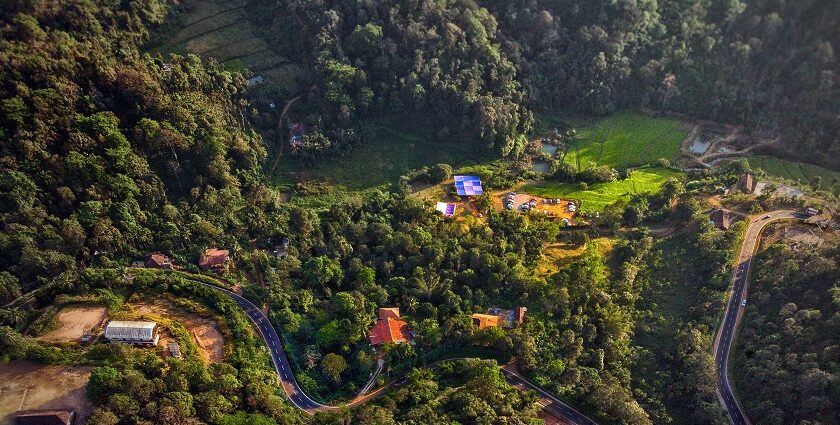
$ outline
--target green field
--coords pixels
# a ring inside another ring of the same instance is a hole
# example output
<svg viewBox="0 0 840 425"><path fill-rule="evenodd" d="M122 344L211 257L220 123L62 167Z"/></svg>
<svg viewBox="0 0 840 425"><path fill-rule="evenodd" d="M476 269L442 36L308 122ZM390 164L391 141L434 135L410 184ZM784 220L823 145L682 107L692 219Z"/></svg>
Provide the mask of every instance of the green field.
<svg viewBox="0 0 840 425"><path fill-rule="evenodd" d="M632 194L655 193L659 191L665 181L669 178L679 178L683 174L673 170L662 168L647 168L634 170L628 179L605 183L592 184L585 190L581 190L580 184L572 183L562 183L545 181L536 183L525 187L525 191L542 197L575 199L581 201L581 211L599 211L620 199L629 200Z"/></svg>
<svg viewBox="0 0 840 425"><path fill-rule="evenodd" d="M815 176L821 176L821 187L824 189L829 189L836 194L840 194L840 172L833 171L825 168L810 164L789 161L769 156L755 156L747 158L750 167L754 169L759 168L772 176L793 180L807 186Z"/></svg>
<svg viewBox="0 0 840 425"><path fill-rule="evenodd" d="M578 143L570 147L565 158L566 162L581 170L596 165L606 165L617 168L624 168L652 163L661 158L672 160L677 156L681 143L687 135L686 131L680 129L680 123L677 119L652 117L632 112L621 112L595 121L582 121L572 120L571 124L578 128Z"/></svg>
<svg viewBox="0 0 840 425"><path fill-rule="evenodd" d="M363 140L355 146L347 156L334 160L324 160L310 166L291 159L283 159L277 173L280 180L287 180L291 174L301 174L346 190L362 190L380 187L397 182L398 178L411 170L440 163L447 163L454 167L478 163L490 159L490 155L480 149L474 141L456 137L440 141L435 140L434 130L436 126L430 124L429 120L422 116L391 116L369 120L362 131Z"/></svg>

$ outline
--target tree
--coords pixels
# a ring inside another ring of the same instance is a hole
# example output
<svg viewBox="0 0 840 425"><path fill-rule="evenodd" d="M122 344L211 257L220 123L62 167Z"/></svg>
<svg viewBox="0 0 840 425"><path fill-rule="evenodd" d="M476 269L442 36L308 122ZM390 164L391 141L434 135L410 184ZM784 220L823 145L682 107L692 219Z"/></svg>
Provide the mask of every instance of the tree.
<svg viewBox="0 0 840 425"><path fill-rule="evenodd" d="M442 182L451 177L453 171L451 166L444 163L440 163L433 166L429 169L428 174L429 180L433 183L437 183Z"/></svg>
<svg viewBox="0 0 840 425"><path fill-rule="evenodd" d="M114 368L105 366L94 368L91 372L91 376L88 383L87 390L88 397L93 400L103 400L111 394L118 391L121 387L122 375Z"/></svg>
<svg viewBox="0 0 840 425"><path fill-rule="evenodd" d="M321 364L322 372L334 382L339 384L341 375L347 367L347 362L341 355L333 353L327 353L322 360Z"/></svg>
<svg viewBox="0 0 840 425"><path fill-rule="evenodd" d="M100 408L96 408L93 413L88 419L87 424L92 425L116 425L119 423L119 419L116 414L111 411L107 409Z"/></svg>
<svg viewBox="0 0 840 425"><path fill-rule="evenodd" d="M2 271L0 274L0 301L9 301L20 296L21 294L21 289L17 277L6 271Z"/></svg>

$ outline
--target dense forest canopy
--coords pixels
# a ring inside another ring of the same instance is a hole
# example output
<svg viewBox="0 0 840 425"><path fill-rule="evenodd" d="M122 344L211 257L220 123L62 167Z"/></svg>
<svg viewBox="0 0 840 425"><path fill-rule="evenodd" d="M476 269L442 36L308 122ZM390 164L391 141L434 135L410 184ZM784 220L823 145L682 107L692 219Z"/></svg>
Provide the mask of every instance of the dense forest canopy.
<svg viewBox="0 0 840 425"><path fill-rule="evenodd" d="M398 1L385 2L340 0L278 2L250 0L254 18L281 47L283 53L315 69L310 82L318 85L328 106L311 107L323 128L345 127L373 112L430 110L441 120L439 136L445 138L454 130L466 130L503 154L517 151L517 133L530 128L531 111L557 108L604 115L621 108L644 107L659 111L684 113L688 116L745 125L762 136L779 137L782 142L777 151L812 162L836 166L840 125L836 47L840 42L840 6L837 2L768 0L630 1L595 2L574 0Z"/></svg>
<svg viewBox="0 0 840 425"><path fill-rule="evenodd" d="M77 259L87 263L123 256L138 256L150 249L187 253L200 251L207 244L238 240L253 229L270 227L268 216L280 198L261 184L259 166L267 154L258 135L245 129L241 110L246 82L240 74L223 71L213 64L204 64L195 56L173 58L168 67L137 49L153 27L166 19L168 2L152 0L126 3L62 2L50 8L35 2L4 2L0 28L0 164L0 217L2 224L0 269L13 275L3 284L25 291L73 267Z"/></svg>
<svg viewBox="0 0 840 425"><path fill-rule="evenodd" d="M760 254L755 271L755 282L744 330L743 342L739 344L736 358L736 384L745 386L753 385L755 390L751 398L744 402L746 411L754 421L770 424L801 423L808 422L832 424L840 422L838 391L840 343L840 274L837 263L840 253L837 246L829 246L817 251L795 250L779 242Z"/></svg>

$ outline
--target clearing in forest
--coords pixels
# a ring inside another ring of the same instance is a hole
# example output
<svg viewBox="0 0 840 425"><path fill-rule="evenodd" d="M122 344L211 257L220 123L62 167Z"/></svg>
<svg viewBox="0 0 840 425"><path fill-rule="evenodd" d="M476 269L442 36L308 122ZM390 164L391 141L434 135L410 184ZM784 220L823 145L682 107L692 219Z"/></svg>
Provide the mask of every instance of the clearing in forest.
<svg viewBox="0 0 840 425"><path fill-rule="evenodd" d="M14 412L21 410L40 409L62 409L71 408L75 410L78 416L76 423L84 423L91 413L93 406L86 396L86 388L92 367L61 366L55 365L41 365L26 361L13 361L6 364L0 364L0 424L12 424L14 419Z"/></svg>
<svg viewBox="0 0 840 425"><path fill-rule="evenodd" d="M573 183L544 181L525 186L524 190L542 197L574 199L581 201L579 211L586 212L599 211L621 199L628 201L632 195L658 193L665 182L670 178L677 178L683 175L680 172L664 168L644 168L631 171L630 175L627 179L611 182L591 184L584 187L579 183Z"/></svg>
<svg viewBox="0 0 840 425"><path fill-rule="evenodd" d="M436 125L432 125L431 119L422 115L412 114L377 118L367 121L362 131L362 140L354 146L346 156L332 160L328 159L319 161L312 165L304 164L292 158L284 158L278 170L278 177L283 180L295 175L303 178L323 181L346 190L365 190L383 186L396 182L400 176L411 170L440 163L446 163L456 166L472 163L477 163L489 158L489 154L483 151L474 140L456 136L441 139L435 133Z"/></svg>
<svg viewBox="0 0 840 425"><path fill-rule="evenodd" d="M187 311L164 299L157 299L152 302L148 300L129 302L133 314L149 320L154 320L154 316L160 316L180 324L188 331L196 346L199 356L207 364L223 361L224 357L224 338L216 322L212 320ZM174 338L169 335L162 335L159 346L166 347L169 342L174 342Z"/></svg>
<svg viewBox="0 0 840 425"><path fill-rule="evenodd" d="M168 39L166 43L152 48L151 52L158 52L164 55L171 53L182 54L194 53L206 58L215 58L228 70L239 71L247 70L266 79L266 83L278 88L289 95L297 90L296 81L303 73L299 66L277 53L246 18L247 6L245 0L210 0L190 2L187 10L180 17L180 26Z"/></svg>
<svg viewBox="0 0 840 425"><path fill-rule="evenodd" d="M565 268L580 258L586 252L587 244L577 245L564 242L553 242L546 244L543 248L541 258L537 266L536 272L537 276L545 277L552 275L560 270ZM605 258L609 258L616 243L616 239L602 237L593 240L597 247L598 252Z"/></svg>

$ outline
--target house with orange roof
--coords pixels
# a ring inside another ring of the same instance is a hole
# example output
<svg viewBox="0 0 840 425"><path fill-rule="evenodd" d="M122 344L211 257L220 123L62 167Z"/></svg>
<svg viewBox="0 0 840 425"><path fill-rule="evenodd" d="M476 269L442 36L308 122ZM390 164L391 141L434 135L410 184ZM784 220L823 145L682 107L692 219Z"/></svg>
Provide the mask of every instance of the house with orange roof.
<svg viewBox="0 0 840 425"><path fill-rule="evenodd" d="M217 272L225 270L229 259L229 250L225 250L212 248L206 250L204 254L200 257L198 265L203 269L217 271Z"/></svg>
<svg viewBox="0 0 840 425"><path fill-rule="evenodd" d="M491 327L499 327L501 324L501 317L496 315L484 314L476 313L471 315L474 325L480 329L485 329Z"/></svg>
<svg viewBox="0 0 840 425"><path fill-rule="evenodd" d="M496 327L513 328L523 323L527 310L523 305L513 310L508 310L494 307L487 310L487 314L476 313L471 315L474 325L480 329L485 329L491 327Z"/></svg>
<svg viewBox="0 0 840 425"><path fill-rule="evenodd" d="M407 322L400 318L400 308L379 308L378 313L378 319L370 331L370 335L368 339L371 345L380 345L388 343L398 344L399 343L413 343L413 338Z"/></svg>

